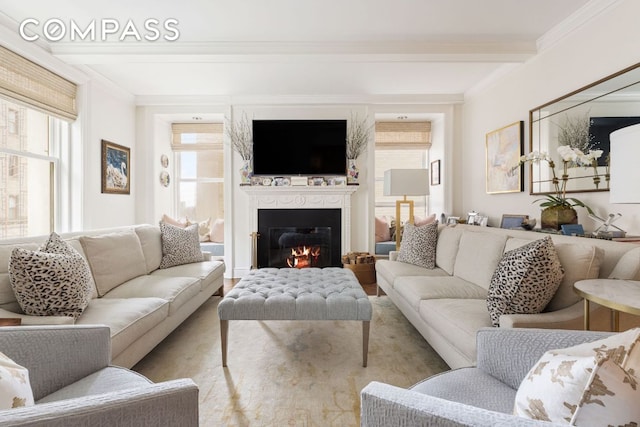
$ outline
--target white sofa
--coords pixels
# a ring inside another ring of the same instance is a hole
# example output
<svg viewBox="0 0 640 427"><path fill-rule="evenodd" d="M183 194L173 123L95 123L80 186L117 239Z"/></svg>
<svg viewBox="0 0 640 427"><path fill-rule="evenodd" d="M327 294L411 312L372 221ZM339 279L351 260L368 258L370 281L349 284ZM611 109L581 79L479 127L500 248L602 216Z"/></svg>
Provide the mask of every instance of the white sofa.
<svg viewBox="0 0 640 427"><path fill-rule="evenodd" d="M476 332L482 328L492 326L486 300L491 279L504 252L550 235L536 232L464 225L454 227L439 225L436 251L436 268L429 269L397 261L397 253L391 253L389 260L376 261L377 284L395 304L451 368L471 366L476 364ZM573 284L580 279L611 278L636 280L640 266L640 249L637 245L599 239L558 235L552 234L552 238L565 274L560 287L541 314L510 314L500 316L500 327L521 328L583 329L584 301L573 291ZM591 323L596 329L605 330L609 327L608 310L591 303L592 309ZM637 326L640 317L621 316L621 327ZM626 257L622 255L632 250Z"/></svg>
<svg viewBox="0 0 640 427"><path fill-rule="evenodd" d="M111 360L114 365L131 368L214 294L222 295L224 264L220 259L211 259L162 269L158 269L163 255L160 229L156 226L142 224L133 226L63 234L59 235L88 260L91 267L95 288L89 305L75 322L79 325L107 324L111 334ZM10 283L8 268L11 253L14 247L36 250L49 236L43 236L0 241L0 318L21 317L23 325L46 324L73 324L75 318L64 316L31 316L22 313ZM92 236L90 256L82 249L81 236Z"/></svg>

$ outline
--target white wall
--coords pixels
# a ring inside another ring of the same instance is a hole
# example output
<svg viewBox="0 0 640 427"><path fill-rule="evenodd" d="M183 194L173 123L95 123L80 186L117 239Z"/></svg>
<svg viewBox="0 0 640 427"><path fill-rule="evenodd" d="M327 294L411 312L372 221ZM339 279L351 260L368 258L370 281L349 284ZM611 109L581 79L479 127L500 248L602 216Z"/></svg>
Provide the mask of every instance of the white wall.
<svg viewBox="0 0 640 427"><path fill-rule="evenodd" d="M134 97L95 78L85 84L87 106L80 106L84 110L83 119L83 131L82 139L84 163L83 178L83 212L82 229L95 229L134 224L136 219L135 205L137 190L137 180L145 175L137 171L137 151L135 129L135 106ZM129 178L131 182L129 195L119 194L101 194L101 143L102 139L130 148L131 156Z"/></svg>
<svg viewBox="0 0 640 427"><path fill-rule="evenodd" d="M463 149L454 158L457 178L455 192L454 209L461 214L473 209L491 217L489 225L498 226L502 214L527 214L539 220L540 210L539 205L531 203L538 197L529 195L528 168L525 168L525 192L489 195L485 190L485 136L489 132L519 120L525 120L525 153L529 148L528 115L530 110L636 63L640 62L640 27L637 23L637 18L640 14L640 3L636 0L623 0L612 5L595 20L579 28L528 62L515 68L495 84L479 93L467 96L463 109L463 122L461 140L456 141ZM640 234L640 205L610 205L608 192L595 193L581 193L574 195L590 206L601 216L613 212L620 212L623 216L616 224L631 234ZM585 209L577 208L580 221L588 231L597 225L588 218Z"/></svg>

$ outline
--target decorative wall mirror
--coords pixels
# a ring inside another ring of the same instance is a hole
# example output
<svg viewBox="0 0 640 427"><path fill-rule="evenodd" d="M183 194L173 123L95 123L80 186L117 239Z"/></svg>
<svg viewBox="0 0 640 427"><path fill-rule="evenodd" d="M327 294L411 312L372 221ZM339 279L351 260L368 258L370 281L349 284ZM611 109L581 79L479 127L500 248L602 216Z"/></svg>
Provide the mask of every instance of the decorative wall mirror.
<svg viewBox="0 0 640 427"><path fill-rule="evenodd" d="M567 171L566 193L601 191L609 191L609 171L616 166L609 163L609 133L620 128L640 123L640 63L639 63L534 109L530 110L530 152L538 151L548 153L556 165L556 174L562 174L562 162L557 150L558 146L567 145L579 149L586 153L590 150L602 150L602 155L589 167L570 165ZM530 194L534 195L554 193L553 175L548 163L542 161L537 163L530 163Z"/></svg>

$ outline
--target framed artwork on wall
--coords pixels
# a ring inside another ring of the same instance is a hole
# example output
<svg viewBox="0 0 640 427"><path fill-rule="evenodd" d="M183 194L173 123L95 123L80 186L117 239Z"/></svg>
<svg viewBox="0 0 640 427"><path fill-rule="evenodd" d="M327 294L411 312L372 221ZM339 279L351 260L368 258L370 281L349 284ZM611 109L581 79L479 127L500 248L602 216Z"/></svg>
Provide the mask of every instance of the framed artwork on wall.
<svg viewBox="0 0 640 427"><path fill-rule="evenodd" d="M431 162L431 167L430 182L432 186L441 184L440 175L440 160L436 160Z"/></svg>
<svg viewBox="0 0 640 427"><path fill-rule="evenodd" d="M523 152L523 143L524 121L519 121L486 134L486 193L490 194L520 192L524 190L523 185L523 166L519 166L519 162Z"/></svg>
<svg viewBox="0 0 640 427"><path fill-rule="evenodd" d="M102 193L125 194L130 194L130 148L126 147L102 139L102 164L101 173Z"/></svg>

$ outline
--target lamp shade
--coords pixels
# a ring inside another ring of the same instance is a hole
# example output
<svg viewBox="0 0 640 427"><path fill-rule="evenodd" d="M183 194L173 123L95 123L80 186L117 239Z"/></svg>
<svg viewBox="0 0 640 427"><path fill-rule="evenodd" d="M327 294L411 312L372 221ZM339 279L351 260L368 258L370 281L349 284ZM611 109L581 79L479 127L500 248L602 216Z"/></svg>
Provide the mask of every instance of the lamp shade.
<svg viewBox="0 0 640 427"><path fill-rule="evenodd" d="M640 123L614 131L610 135L610 203L640 203L640 169L637 164L640 157Z"/></svg>
<svg viewBox="0 0 640 427"><path fill-rule="evenodd" d="M384 172L384 179L383 196L420 196L429 194L428 169L391 169Z"/></svg>

